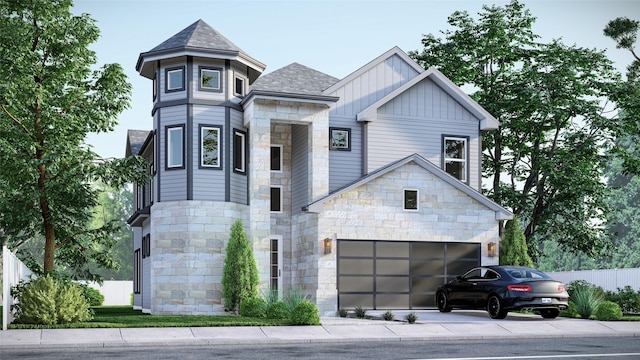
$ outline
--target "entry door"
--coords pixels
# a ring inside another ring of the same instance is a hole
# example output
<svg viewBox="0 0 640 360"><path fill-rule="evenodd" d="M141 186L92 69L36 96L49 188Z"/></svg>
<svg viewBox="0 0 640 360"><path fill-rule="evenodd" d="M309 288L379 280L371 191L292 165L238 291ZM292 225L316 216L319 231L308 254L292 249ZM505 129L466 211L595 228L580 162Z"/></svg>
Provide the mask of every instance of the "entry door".
<svg viewBox="0 0 640 360"><path fill-rule="evenodd" d="M270 245L270 290L282 292L282 260L283 256L282 249L282 236L271 236Z"/></svg>

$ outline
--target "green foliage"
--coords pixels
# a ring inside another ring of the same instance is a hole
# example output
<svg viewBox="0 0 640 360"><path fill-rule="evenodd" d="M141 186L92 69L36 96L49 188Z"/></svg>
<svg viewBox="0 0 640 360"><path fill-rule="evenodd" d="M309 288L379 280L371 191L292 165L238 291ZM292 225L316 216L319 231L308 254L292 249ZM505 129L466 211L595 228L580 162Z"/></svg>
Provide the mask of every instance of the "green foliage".
<svg viewBox="0 0 640 360"><path fill-rule="evenodd" d="M382 316L385 321L390 321L394 320L395 316L392 311L388 310L382 315Z"/></svg>
<svg viewBox="0 0 640 360"><path fill-rule="evenodd" d="M620 307L623 313L640 313L640 290L634 291L630 286L626 286L623 288L618 288L616 292L608 291L606 295L607 300L617 303Z"/></svg>
<svg viewBox="0 0 640 360"><path fill-rule="evenodd" d="M338 310L338 313L339 317L343 317L344 318L348 316L348 311L346 309L342 308Z"/></svg>
<svg viewBox="0 0 640 360"><path fill-rule="evenodd" d="M223 298L224 306L227 311L235 311L238 306L243 300L258 296L258 291L259 279L257 267L251 245L248 240L241 221L239 220L232 225L230 237L226 250L222 280L223 290Z"/></svg>
<svg viewBox="0 0 640 360"><path fill-rule="evenodd" d="M414 324L417 321L418 317L414 312L411 312L405 316L405 320L410 324Z"/></svg>
<svg viewBox="0 0 640 360"><path fill-rule="evenodd" d="M11 294L19 302L12 306L16 323L49 325L88 321L92 319L92 313L80 287L70 281L61 279L52 274L32 278L29 282L22 281L11 290Z"/></svg>
<svg viewBox="0 0 640 360"><path fill-rule="evenodd" d="M285 302L281 301L277 301L271 303L267 305L266 316L269 319L285 319L289 318L290 308Z"/></svg>
<svg viewBox="0 0 640 360"><path fill-rule="evenodd" d="M490 187L484 192L498 203L512 210L522 223L530 257L537 257L538 239L548 239L563 245L572 250L590 255L598 254L606 245L603 228L592 225L603 221L608 209L604 201L606 190L601 171L606 163L603 153L613 147L621 130L618 121L607 116L601 100L613 96L612 91L621 85L621 77L603 51L564 45L559 39L544 44L532 30L535 18L523 4L515 0L504 6L485 6L476 18L465 12L455 12L447 19L451 29L442 32L443 38L429 33L422 38L423 50L409 53L413 58L426 68L434 65L455 83L473 89L471 96L500 122L500 128L483 134L483 176Z"/></svg>
<svg viewBox="0 0 640 360"><path fill-rule="evenodd" d="M288 305L290 310L292 310L299 303L308 299L308 295L306 292L301 289L291 289L285 293L284 296L283 301Z"/></svg>
<svg viewBox="0 0 640 360"><path fill-rule="evenodd" d="M355 314L357 318L365 318L367 310L364 307L360 306L356 306L354 310Z"/></svg>
<svg viewBox="0 0 640 360"><path fill-rule="evenodd" d="M569 301L567 309L560 312L560 316L565 317L576 318L580 317L579 316L577 312L575 303L573 301Z"/></svg>
<svg viewBox="0 0 640 360"><path fill-rule="evenodd" d="M517 217L515 217L511 220L507 221L506 227L505 236L500 246L500 265L515 265L520 266L533 267L533 263L528 253L525 235L521 228Z"/></svg>
<svg viewBox="0 0 640 360"><path fill-rule="evenodd" d="M101 294L99 290L96 289L85 284L78 284L77 286L81 289L85 298L90 306L100 306L104 303L105 297Z"/></svg>
<svg viewBox="0 0 640 360"><path fill-rule="evenodd" d="M261 298L256 296L257 297L253 297L247 298L242 300L239 307L239 315L246 317L255 317L260 318L265 317L266 313L266 304L265 300Z"/></svg>
<svg viewBox="0 0 640 360"><path fill-rule="evenodd" d="M609 301L604 301L599 304L595 312L595 316L596 320L605 321L616 321L622 319L623 315L622 311L620 307L617 303Z"/></svg>
<svg viewBox="0 0 640 360"><path fill-rule="evenodd" d="M116 127L118 115L129 106L131 89L121 66L115 63L96 67L96 54L89 48L99 37L99 29L87 13L77 16L71 15L72 0L34 0L30 1L3 1L0 7L0 91L0 216L0 227L8 232L8 246L16 251L31 241L42 241L40 251L44 254L35 270L48 271L64 267L76 278L100 280L90 268L92 262L103 268L114 266L109 253L114 244L112 235L116 228L113 224L95 228L90 226L99 193L91 184L99 179L119 187L130 181L140 181L147 176L141 170L147 167L141 157L110 160L101 159L86 142L87 134L111 131Z"/></svg>
<svg viewBox="0 0 640 360"><path fill-rule="evenodd" d="M291 312L290 317L290 322L294 325L320 325L319 311L316 305L309 301L301 301L295 306Z"/></svg>
<svg viewBox="0 0 640 360"><path fill-rule="evenodd" d="M570 301L575 305L575 311L581 318L588 319L592 316L598 307L604 300L604 291L600 288L588 283L584 281L574 281L567 285L567 290L570 296Z"/></svg>

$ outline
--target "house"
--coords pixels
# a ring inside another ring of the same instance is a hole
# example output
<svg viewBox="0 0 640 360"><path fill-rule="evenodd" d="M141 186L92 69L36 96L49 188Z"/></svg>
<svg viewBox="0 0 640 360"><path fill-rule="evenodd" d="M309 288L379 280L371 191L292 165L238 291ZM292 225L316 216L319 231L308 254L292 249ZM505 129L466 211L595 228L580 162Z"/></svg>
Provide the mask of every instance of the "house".
<svg viewBox="0 0 640 360"><path fill-rule="evenodd" d="M149 51L139 54L136 71L153 82L153 131L128 131L126 156L140 155L146 158L153 181L135 188L135 213L127 220L134 230L134 308L153 314L213 314L222 312L221 283L226 247L232 223L241 219L253 248L263 289L304 290L326 315L340 308L397 309L433 308L435 287L477 265L497 264L498 221L513 218L511 213L481 194L481 139L484 132L497 129L500 123L436 69L423 69L396 46L341 80L296 63L263 75L265 67L203 21L199 20Z"/></svg>

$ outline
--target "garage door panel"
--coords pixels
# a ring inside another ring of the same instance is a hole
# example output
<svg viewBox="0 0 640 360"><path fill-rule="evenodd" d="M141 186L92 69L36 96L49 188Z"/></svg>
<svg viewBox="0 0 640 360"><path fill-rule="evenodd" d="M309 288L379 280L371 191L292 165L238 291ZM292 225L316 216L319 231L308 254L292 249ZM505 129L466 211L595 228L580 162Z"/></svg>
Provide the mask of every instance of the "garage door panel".
<svg viewBox="0 0 640 360"><path fill-rule="evenodd" d="M339 304L340 308L354 308L360 306L366 309L374 309L373 294L339 294Z"/></svg>
<svg viewBox="0 0 640 360"><path fill-rule="evenodd" d="M435 258L444 258L444 243L413 242L412 245L412 251L411 256L414 258L420 258L424 259Z"/></svg>
<svg viewBox="0 0 640 360"><path fill-rule="evenodd" d="M376 275L405 275L409 273L409 263L408 259L393 260L383 259L378 259L375 264L376 268Z"/></svg>
<svg viewBox="0 0 640 360"><path fill-rule="evenodd" d="M410 294L378 294L376 297L376 309L406 309L410 308Z"/></svg>
<svg viewBox="0 0 640 360"><path fill-rule="evenodd" d="M374 278L371 276L363 277L365 276L341 276L338 278L340 290L344 291L355 292L374 292Z"/></svg>
<svg viewBox="0 0 640 360"><path fill-rule="evenodd" d="M435 298L435 292L431 292L427 293L412 293L412 309L432 308L436 307L435 301L434 296Z"/></svg>
<svg viewBox="0 0 640 360"><path fill-rule="evenodd" d="M376 251L378 255L383 254L384 257L389 257L408 258L410 255L409 248L410 250L410 243L406 242L395 241L393 242L378 242L376 246Z"/></svg>
<svg viewBox="0 0 640 360"><path fill-rule="evenodd" d="M478 257L478 244L450 243L447 244L446 255L447 259L464 258L474 258L474 259Z"/></svg>
<svg viewBox="0 0 640 360"><path fill-rule="evenodd" d="M374 259L340 259L340 275L345 275L349 274L354 275L369 275L373 274L374 266Z"/></svg>
<svg viewBox="0 0 640 360"><path fill-rule="evenodd" d="M445 283L445 278L441 275L433 275L435 276L423 277L411 277L412 287L412 291L435 291L437 288Z"/></svg>
<svg viewBox="0 0 640 360"><path fill-rule="evenodd" d="M411 268L412 274L417 275L425 275L440 274L444 274L445 264L444 259L436 261L430 261L413 259L411 263Z"/></svg>
<svg viewBox="0 0 640 360"><path fill-rule="evenodd" d="M447 274L450 276L458 276L462 275L472 268L478 265L478 261L462 259L460 260L455 260L448 262L447 269Z"/></svg>
<svg viewBox="0 0 640 360"><path fill-rule="evenodd" d="M373 257L373 253L374 243L370 241L352 241L342 240L338 242L338 252L341 257Z"/></svg>
<svg viewBox="0 0 640 360"><path fill-rule="evenodd" d="M400 277L380 276L376 276L376 292L409 292L409 277Z"/></svg>

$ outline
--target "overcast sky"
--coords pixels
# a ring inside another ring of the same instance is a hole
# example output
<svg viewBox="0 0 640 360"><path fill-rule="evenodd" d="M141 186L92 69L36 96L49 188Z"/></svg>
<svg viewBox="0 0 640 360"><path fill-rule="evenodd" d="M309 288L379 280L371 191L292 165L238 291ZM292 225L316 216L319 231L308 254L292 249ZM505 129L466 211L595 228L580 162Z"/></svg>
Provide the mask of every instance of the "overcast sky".
<svg viewBox="0 0 640 360"><path fill-rule="evenodd" d="M423 34L436 34L448 28L447 17L457 10L465 10L472 14L481 13L483 4L506 5L508 1L415 0L411 1L315 0L286 1L282 0L245 1L241 0L163 0L74 0L73 13L89 13L101 30L101 38L91 47L97 53L98 65L117 62L123 66L133 86L132 107L120 115L118 128L114 132L90 135L88 141L102 157L124 157L127 129L151 130L152 82L140 76L134 69L140 53L148 51L199 19L203 20L255 59L267 65L265 74L296 62L338 78L343 78L394 46L398 46L406 52L422 49L421 40ZM556 0L522 0L537 19L533 29L546 42L560 37L565 44L605 50L622 72L631 61L631 54L615 48L615 43L601 33L608 22L617 17L626 16L640 20L640 0L611 1L603 0L560 1Z"/></svg>

